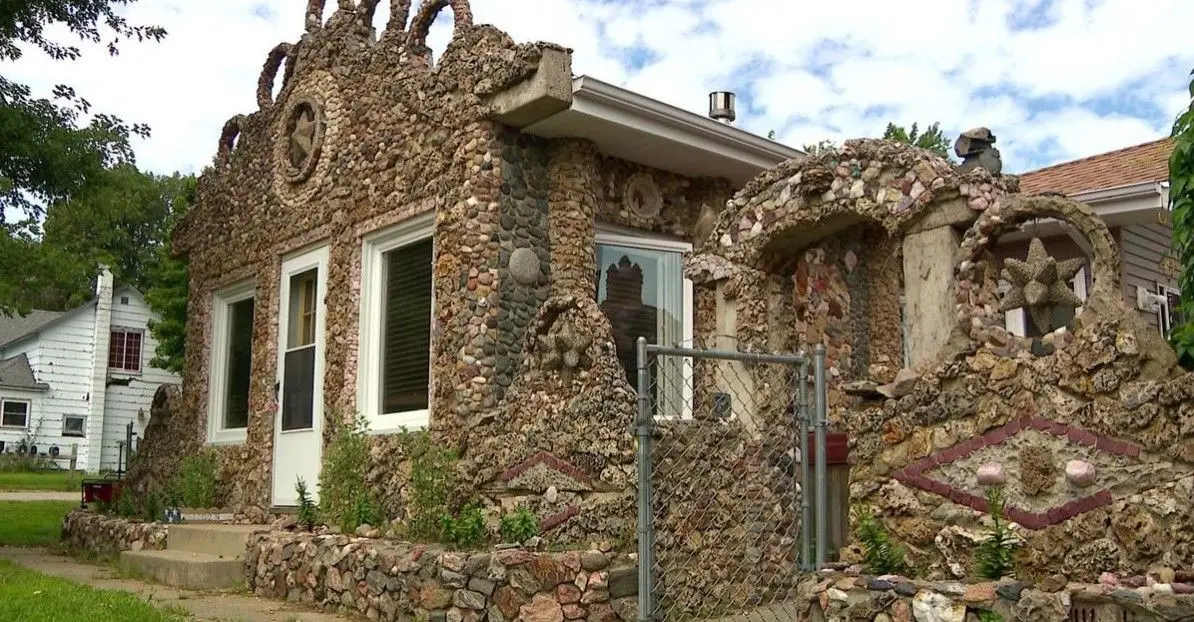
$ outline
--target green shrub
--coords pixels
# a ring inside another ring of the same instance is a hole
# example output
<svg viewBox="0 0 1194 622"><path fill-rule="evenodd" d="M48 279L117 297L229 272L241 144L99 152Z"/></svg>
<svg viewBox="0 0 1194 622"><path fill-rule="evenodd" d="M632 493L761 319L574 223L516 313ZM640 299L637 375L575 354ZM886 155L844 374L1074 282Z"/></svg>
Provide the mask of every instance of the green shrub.
<svg viewBox="0 0 1194 622"><path fill-rule="evenodd" d="M986 610L976 611L976 616L979 622L1004 622L1002 615L994 611Z"/></svg>
<svg viewBox="0 0 1194 622"><path fill-rule="evenodd" d="M1002 487L993 486L988 489L987 500L992 521L991 526L987 528L987 537L978 547L975 554L975 573L986 579L996 580L1012 574L1014 565L1014 555L1017 547L1017 543L1013 533L1004 519L1004 510L1006 499Z"/></svg>
<svg viewBox="0 0 1194 622"><path fill-rule="evenodd" d="M537 517L526 508L520 508L512 513L503 515L500 522L500 533L504 542L509 543L522 543L539 534L539 528Z"/></svg>
<svg viewBox="0 0 1194 622"><path fill-rule="evenodd" d="M855 509L858 526L857 531L859 542L863 552L863 565L868 573L880 575L904 573L910 569L906 561L904 549L893 541L885 525L866 507L860 506Z"/></svg>
<svg viewBox="0 0 1194 622"><path fill-rule="evenodd" d="M172 483L171 501L192 508L207 508L216 506L218 502L217 491L219 471L218 457L214 451L208 449L186 457L181 462L178 473Z"/></svg>
<svg viewBox="0 0 1194 622"><path fill-rule="evenodd" d="M298 523L309 532L314 530L316 523L316 506L308 490L305 482L301 477L297 477L296 490L298 501Z"/></svg>
<svg viewBox="0 0 1194 622"><path fill-rule="evenodd" d="M376 523L381 522L376 503L366 481L369 458L370 440L368 436L368 424L364 416L357 416L350 424L337 417L333 439L324 454L323 465L319 478L320 511L328 523L336 525L345 533L352 533L361 523L360 518L369 517Z"/></svg>
<svg viewBox="0 0 1194 622"><path fill-rule="evenodd" d="M441 531L441 537L444 542L449 543L461 548L473 548L486 540L488 535L484 523L482 510L477 506L472 505L465 507L456 517L449 514L443 514L440 519Z"/></svg>
<svg viewBox="0 0 1194 622"><path fill-rule="evenodd" d="M404 444L411 461L408 513L406 524L409 537L418 540L432 540L442 536L442 517L450 515L449 498L456 485L453 469L456 458L454 453L433 445L427 431L406 432Z"/></svg>

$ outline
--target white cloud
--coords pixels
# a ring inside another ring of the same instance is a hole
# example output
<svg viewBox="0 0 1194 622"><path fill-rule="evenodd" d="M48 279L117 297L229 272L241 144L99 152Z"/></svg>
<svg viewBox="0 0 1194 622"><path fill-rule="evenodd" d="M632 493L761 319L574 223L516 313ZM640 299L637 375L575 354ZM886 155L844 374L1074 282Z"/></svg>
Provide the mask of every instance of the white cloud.
<svg viewBox="0 0 1194 622"><path fill-rule="evenodd" d="M1014 171L1145 141L1167 133L1174 115L1189 102L1186 86L1194 55L1183 30L1194 21L1194 3L1181 0L1035 0L1031 2L935 0L893 2L886 0L816 3L787 0L735 0L678 0L616 4L599 0L472 0L475 20L503 28L517 41L553 41L574 49L573 69L703 114L709 90L732 88L740 92L740 125L762 134L773 129L792 145L880 133L889 119L903 124L940 122L948 134L985 124L997 132L1008 169ZM71 84L99 110L152 126L153 138L135 143L141 165L158 171L197 170L211 159L221 124L232 115L255 109L255 82L267 51L280 41L296 41L303 31L303 0L140 0L126 11L131 22L161 24L171 33L163 43L125 44L115 59L92 47L82 61L56 63L35 52L4 70L6 77L31 84L43 95L56 83ZM451 20L441 15L428 40L434 49L442 49L451 34ZM650 50L649 63L637 69L618 54L629 47ZM1036 15L1046 22L1015 32L1008 25L1009 16L1023 22ZM382 1L375 23L384 25L390 7ZM328 0L325 15L337 4Z"/></svg>

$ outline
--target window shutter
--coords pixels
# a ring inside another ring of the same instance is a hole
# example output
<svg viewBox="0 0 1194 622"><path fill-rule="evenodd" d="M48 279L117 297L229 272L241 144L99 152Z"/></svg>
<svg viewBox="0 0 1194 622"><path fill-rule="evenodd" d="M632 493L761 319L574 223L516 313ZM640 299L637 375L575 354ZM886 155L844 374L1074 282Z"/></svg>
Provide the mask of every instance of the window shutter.
<svg viewBox="0 0 1194 622"><path fill-rule="evenodd" d="M383 316L382 409L384 413L401 412L428 408L428 397L432 301L432 240L428 239L385 253L385 288Z"/></svg>

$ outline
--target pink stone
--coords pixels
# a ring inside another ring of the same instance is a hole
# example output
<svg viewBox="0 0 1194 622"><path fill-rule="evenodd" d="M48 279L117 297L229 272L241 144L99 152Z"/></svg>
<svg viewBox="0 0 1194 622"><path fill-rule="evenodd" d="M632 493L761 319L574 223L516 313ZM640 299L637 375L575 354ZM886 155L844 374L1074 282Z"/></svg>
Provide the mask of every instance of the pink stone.
<svg viewBox="0 0 1194 622"><path fill-rule="evenodd" d="M1093 485L1096 481L1096 474L1095 467L1088 462L1079 460L1071 460L1066 463L1065 470L1067 480L1075 486L1084 488Z"/></svg>
<svg viewBox="0 0 1194 622"><path fill-rule="evenodd" d="M977 480L980 485L989 486L994 486L1006 484L1006 476L1002 464L994 462L988 462L979 467L977 473Z"/></svg>
<svg viewBox="0 0 1194 622"><path fill-rule="evenodd" d="M1105 585L1118 585L1118 580L1117 576L1113 573L1109 572L1104 572L1099 576L1098 583Z"/></svg>

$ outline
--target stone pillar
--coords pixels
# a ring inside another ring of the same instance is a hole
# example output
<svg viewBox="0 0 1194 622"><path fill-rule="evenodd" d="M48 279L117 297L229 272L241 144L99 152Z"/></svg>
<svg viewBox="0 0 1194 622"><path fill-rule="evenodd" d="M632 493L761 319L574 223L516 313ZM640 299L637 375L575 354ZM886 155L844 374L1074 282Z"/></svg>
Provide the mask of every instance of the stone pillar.
<svg viewBox="0 0 1194 622"><path fill-rule="evenodd" d="M551 295L583 295L594 296L596 263L595 250L595 217L597 202L598 160L596 147L588 141L564 140L553 146L549 164L551 185L548 216L550 235Z"/></svg>
<svg viewBox="0 0 1194 622"><path fill-rule="evenodd" d="M903 242L903 257L905 300L905 312L907 320L909 359L911 367L916 368L931 365L942 347L948 339L955 323L954 305L955 291L953 272L955 256L960 242L958 234L949 225L907 235Z"/></svg>

